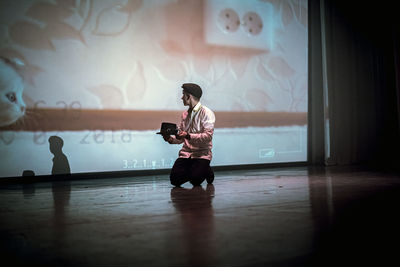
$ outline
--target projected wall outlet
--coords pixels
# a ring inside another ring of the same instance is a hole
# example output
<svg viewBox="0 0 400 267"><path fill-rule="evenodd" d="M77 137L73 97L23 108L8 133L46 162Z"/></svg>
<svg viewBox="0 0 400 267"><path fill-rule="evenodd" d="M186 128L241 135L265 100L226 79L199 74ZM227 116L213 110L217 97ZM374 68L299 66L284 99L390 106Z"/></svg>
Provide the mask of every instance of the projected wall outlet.
<svg viewBox="0 0 400 267"><path fill-rule="evenodd" d="M224 9L219 12L218 19L217 23L221 31L229 34L230 33L234 33L239 29L240 23L240 19L238 15L233 9L227 8L228 9Z"/></svg>
<svg viewBox="0 0 400 267"><path fill-rule="evenodd" d="M250 36L257 35L261 33L263 29L263 22L259 15L257 13L253 12L249 12L245 14L243 18L243 24L242 24L244 31L248 33Z"/></svg>
<svg viewBox="0 0 400 267"><path fill-rule="evenodd" d="M213 45L228 46L266 50L271 50L273 45L273 6L269 3L256 0L205 0L204 34L206 42Z"/></svg>

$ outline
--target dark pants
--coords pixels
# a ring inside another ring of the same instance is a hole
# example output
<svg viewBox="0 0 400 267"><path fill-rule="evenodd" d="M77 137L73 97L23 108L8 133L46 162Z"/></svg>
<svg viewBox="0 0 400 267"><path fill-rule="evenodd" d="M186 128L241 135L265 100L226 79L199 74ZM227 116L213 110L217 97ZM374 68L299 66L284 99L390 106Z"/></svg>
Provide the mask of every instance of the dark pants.
<svg viewBox="0 0 400 267"><path fill-rule="evenodd" d="M214 179L214 174L210 166L210 161L206 159L179 158L175 162L173 167L171 171L170 178L171 184L175 186L180 186L185 183L189 181L193 186L200 185L207 178L207 183L211 184Z"/></svg>

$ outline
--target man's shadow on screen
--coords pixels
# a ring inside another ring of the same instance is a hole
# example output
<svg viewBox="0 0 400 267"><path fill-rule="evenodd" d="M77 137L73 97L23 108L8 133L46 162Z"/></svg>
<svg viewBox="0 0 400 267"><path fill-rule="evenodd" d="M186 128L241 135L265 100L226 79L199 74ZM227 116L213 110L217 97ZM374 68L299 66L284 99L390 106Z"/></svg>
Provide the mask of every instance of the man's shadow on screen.
<svg viewBox="0 0 400 267"><path fill-rule="evenodd" d="M54 179L52 183L52 189L54 205L54 225L56 230L56 238L57 242L63 242L65 234L66 216L66 208L69 204L70 195L71 187L69 179L71 174L69 162L67 156L63 153L62 148L64 144L63 139L57 136L52 136L48 139L49 143L49 150L54 156L52 160L53 162L51 173Z"/></svg>
<svg viewBox="0 0 400 267"><path fill-rule="evenodd" d="M70 167L67 156L63 153L62 148L64 144L64 143L63 139L57 136L51 136L48 141L49 141L49 148L50 152L54 155L53 160L53 164L51 174L54 175L63 175L68 176L71 174L70 169Z"/></svg>

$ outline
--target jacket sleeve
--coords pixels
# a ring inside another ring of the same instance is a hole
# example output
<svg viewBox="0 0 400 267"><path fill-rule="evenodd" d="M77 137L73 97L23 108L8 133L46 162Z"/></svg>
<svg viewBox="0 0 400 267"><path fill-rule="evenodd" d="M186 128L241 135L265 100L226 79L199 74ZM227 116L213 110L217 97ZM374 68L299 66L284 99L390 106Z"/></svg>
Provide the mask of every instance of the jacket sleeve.
<svg viewBox="0 0 400 267"><path fill-rule="evenodd" d="M203 116L201 116L200 120L201 118L201 127L202 131L198 133L189 133L190 137L190 142L193 143L201 143L210 142L212 139L214 130L215 120L215 116L213 112L209 110L203 114L198 114Z"/></svg>
<svg viewBox="0 0 400 267"><path fill-rule="evenodd" d="M184 142L184 140L182 139L177 139L176 136L172 136L172 134L168 140L168 143L171 144L180 144Z"/></svg>
<svg viewBox="0 0 400 267"><path fill-rule="evenodd" d="M193 143L206 143L211 141L213 135L214 129L205 129L203 132L199 133L190 133L190 142Z"/></svg>

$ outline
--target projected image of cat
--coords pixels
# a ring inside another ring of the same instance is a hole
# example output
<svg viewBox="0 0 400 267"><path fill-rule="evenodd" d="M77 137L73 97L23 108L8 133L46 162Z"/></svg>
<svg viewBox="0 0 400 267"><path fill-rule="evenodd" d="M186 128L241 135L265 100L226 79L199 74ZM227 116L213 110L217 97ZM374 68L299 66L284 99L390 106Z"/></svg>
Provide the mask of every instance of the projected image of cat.
<svg viewBox="0 0 400 267"><path fill-rule="evenodd" d="M22 98L24 87L22 79L15 69L15 62L4 58L0 58L0 127L10 125L14 123L19 119L25 115L26 106Z"/></svg>

